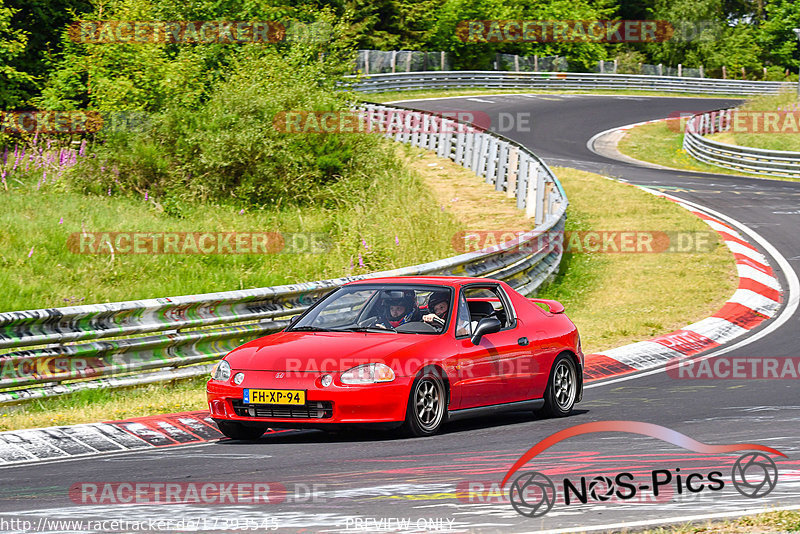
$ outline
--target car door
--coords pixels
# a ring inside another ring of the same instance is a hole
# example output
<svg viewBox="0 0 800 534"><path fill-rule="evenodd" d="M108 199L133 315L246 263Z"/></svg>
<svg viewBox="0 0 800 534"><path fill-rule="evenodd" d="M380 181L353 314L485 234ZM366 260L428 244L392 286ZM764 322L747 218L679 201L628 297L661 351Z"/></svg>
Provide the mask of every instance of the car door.
<svg viewBox="0 0 800 534"><path fill-rule="evenodd" d="M478 345L473 345L470 337L477 319L482 318L473 312L471 324L467 335L456 335L459 352L458 372L460 395L460 409L519 401L531 398L532 392L530 374L531 354L527 347L520 345L520 329L522 322L516 316L508 298L498 285L476 285L464 288L461 294L467 303L492 302L503 327L500 331L483 336ZM464 305L460 301L459 310ZM480 307L472 305L473 310Z"/></svg>

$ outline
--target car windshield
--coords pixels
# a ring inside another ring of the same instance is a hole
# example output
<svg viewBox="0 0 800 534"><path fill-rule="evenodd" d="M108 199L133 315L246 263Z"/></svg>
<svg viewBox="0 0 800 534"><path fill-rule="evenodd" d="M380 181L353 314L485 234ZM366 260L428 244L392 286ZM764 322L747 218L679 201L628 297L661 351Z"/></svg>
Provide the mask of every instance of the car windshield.
<svg viewBox="0 0 800 534"><path fill-rule="evenodd" d="M399 334L440 334L446 331L450 321L453 297L453 289L445 286L400 284L379 284L372 285L358 284L338 289L312 308L286 331L330 331L377 332Z"/></svg>

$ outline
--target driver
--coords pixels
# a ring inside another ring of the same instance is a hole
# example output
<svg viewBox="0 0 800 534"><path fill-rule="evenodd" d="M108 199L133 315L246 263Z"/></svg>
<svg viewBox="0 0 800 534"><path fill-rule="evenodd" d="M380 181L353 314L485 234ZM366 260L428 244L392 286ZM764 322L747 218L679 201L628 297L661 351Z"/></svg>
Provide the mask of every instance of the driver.
<svg viewBox="0 0 800 534"><path fill-rule="evenodd" d="M394 328L406 323L420 320L419 318L420 312L416 305L413 291L404 291L403 298L393 298L385 300L386 310L387 314L381 322Z"/></svg>
<svg viewBox="0 0 800 534"><path fill-rule="evenodd" d="M440 292L432 292L428 299L427 307L430 312L422 317L422 320L435 326L442 327L446 324L449 307L450 296L448 292L438 291Z"/></svg>

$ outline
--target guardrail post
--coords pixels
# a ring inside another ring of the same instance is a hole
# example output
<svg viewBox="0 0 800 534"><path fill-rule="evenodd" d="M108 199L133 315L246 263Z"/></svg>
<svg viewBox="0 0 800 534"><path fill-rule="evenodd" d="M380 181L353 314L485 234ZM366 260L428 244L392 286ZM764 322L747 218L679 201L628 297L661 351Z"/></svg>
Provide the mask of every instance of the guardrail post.
<svg viewBox="0 0 800 534"><path fill-rule="evenodd" d="M513 146L509 152L508 162L508 166L505 184L506 198L514 198L516 195L517 177L519 162L519 150Z"/></svg>
<svg viewBox="0 0 800 534"><path fill-rule="evenodd" d="M454 121L442 118L441 121L441 126L437 153L439 157L445 157L455 161L455 157L452 153L452 148L453 130L455 126L455 122Z"/></svg>
<svg viewBox="0 0 800 534"><path fill-rule="evenodd" d="M505 185L508 165L509 145L505 142L501 142L500 145L497 168L495 175L495 191L502 191Z"/></svg>
<svg viewBox="0 0 800 534"><path fill-rule="evenodd" d="M533 160L529 160L527 167L526 185L527 193L525 205L526 213L526 217L538 219L538 214L541 203L541 189L539 181L539 172L540 165L538 161Z"/></svg>
<svg viewBox="0 0 800 534"><path fill-rule="evenodd" d="M523 154L520 158L518 177L518 181L515 194L517 202L517 209L525 209L527 204L527 186L529 174L529 168L531 160L527 154Z"/></svg>
<svg viewBox="0 0 800 534"><path fill-rule="evenodd" d="M476 175L480 176L481 174L480 170L481 166L481 154L485 151L486 138L485 134L476 132L473 135L472 155L470 164L470 168Z"/></svg>
<svg viewBox="0 0 800 534"><path fill-rule="evenodd" d="M422 129L420 133L419 140L419 148L428 148L429 138L429 133L431 130L431 122L429 114L422 114Z"/></svg>
<svg viewBox="0 0 800 534"><path fill-rule="evenodd" d="M454 127L458 128L456 135L455 152L454 162L461 165L465 161L465 156L466 146L468 142L468 134L465 134L462 130L462 125L454 123Z"/></svg>
<svg viewBox="0 0 800 534"><path fill-rule="evenodd" d="M498 143L494 137L489 137L489 147L486 156L485 173L484 175L486 183L493 183L496 179L496 170L498 150Z"/></svg>
<svg viewBox="0 0 800 534"><path fill-rule="evenodd" d="M394 73L396 72L396 59L397 51L392 51L391 54L391 58L390 62L391 66L391 72Z"/></svg>
<svg viewBox="0 0 800 534"><path fill-rule="evenodd" d="M554 188L554 184L545 180L546 174L541 164L538 168L537 177L537 181L536 202L537 206L536 215L534 219L535 225L543 224L546 216L549 216L549 209L548 200L552 195L552 191Z"/></svg>

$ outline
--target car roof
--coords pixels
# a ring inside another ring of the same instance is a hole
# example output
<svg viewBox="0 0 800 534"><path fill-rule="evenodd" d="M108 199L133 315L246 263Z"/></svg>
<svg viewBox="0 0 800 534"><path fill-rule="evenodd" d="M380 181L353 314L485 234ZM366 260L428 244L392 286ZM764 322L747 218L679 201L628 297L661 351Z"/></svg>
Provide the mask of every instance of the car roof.
<svg viewBox="0 0 800 534"><path fill-rule="evenodd" d="M344 285L367 284L434 284L455 287L473 283L499 283L498 280L487 278L448 276L397 276L395 277L385 277L364 279L351 282Z"/></svg>

